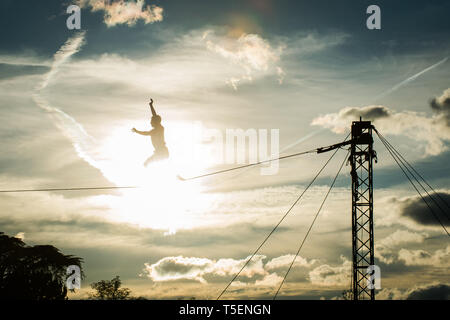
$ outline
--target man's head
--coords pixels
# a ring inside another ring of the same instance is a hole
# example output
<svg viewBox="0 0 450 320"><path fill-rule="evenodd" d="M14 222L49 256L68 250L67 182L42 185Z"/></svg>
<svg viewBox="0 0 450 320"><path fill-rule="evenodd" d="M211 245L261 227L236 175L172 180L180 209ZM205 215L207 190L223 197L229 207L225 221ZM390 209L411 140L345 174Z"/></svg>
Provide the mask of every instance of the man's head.
<svg viewBox="0 0 450 320"><path fill-rule="evenodd" d="M156 115L151 118L151 123L152 127L155 127L160 125L161 123L161 117L158 115Z"/></svg>

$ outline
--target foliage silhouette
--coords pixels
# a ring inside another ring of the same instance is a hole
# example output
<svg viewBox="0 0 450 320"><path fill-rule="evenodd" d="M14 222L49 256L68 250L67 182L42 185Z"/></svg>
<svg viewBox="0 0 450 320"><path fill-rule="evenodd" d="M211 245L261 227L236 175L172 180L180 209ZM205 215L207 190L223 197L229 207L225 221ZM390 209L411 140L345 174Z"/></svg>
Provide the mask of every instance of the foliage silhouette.
<svg viewBox="0 0 450 320"><path fill-rule="evenodd" d="M92 289L96 290L96 292L90 295L90 299L101 300L123 300L132 299L131 295L131 290L128 288L120 288L122 283L119 276L115 276L112 280L102 280L91 284Z"/></svg>
<svg viewBox="0 0 450 320"><path fill-rule="evenodd" d="M49 245L42 245L28 246L20 239L6 235L0 231L0 299L51 300L67 300L66 272L68 265L79 265L81 272L81 278L85 278L81 266L83 259L72 255L64 255L56 247Z"/></svg>

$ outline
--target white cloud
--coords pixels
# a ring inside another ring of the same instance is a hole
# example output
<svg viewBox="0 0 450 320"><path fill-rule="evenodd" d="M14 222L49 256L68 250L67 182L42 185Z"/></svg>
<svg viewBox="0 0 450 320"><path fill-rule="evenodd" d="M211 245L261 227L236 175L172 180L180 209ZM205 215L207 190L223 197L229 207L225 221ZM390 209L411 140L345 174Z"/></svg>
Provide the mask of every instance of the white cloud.
<svg viewBox="0 0 450 320"><path fill-rule="evenodd" d="M163 281L185 279L195 280L203 283L207 283L203 276L209 275L224 276L237 274L243 266L248 258L240 260L228 259L211 260L206 258L188 257L176 256L178 257L166 257L153 264L145 263L144 274L154 281ZM266 275L262 261L266 257L261 255L256 255L241 273L242 276L251 277L258 275Z"/></svg>
<svg viewBox="0 0 450 320"><path fill-rule="evenodd" d="M241 75L229 78L228 83L232 85L235 90L237 86L242 80L252 81L254 74L277 74L279 83L281 83L285 75L284 71L278 64L283 49L283 45L275 48L270 44L268 40L264 39L258 34L242 34L237 39L226 35L220 36L211 30L207 30L202 37L206 42L207 49L219 55L227 60L231 63L240 66L244 72Z"/></svg>
<svg viewBox="0 0 450 320"><path fill-rule="evenodd" d="M260 280L256 280L255 283L256 286L262 286L273 287L278 286L281 282L283 278L275 273L266 274L264 278Z"/></svg>
<svg viewBox="0 0 450 320"><path fill-rule="evenodd" d="M280 268L287 267L292 263L292 259L294 258L294 255L288 254L289 255L285 255L278 257L274 258L268 262L265 266L265 268L269 270L274 269ZM309 261L301 256L297 256L295 261L293 265L293 267L309 267L317 261L313 260Z"/></svg>
<svg viewBox="0 0 450 320"><path fill-rule="evenodd" d="M388 246L394 246L405 243L422 243L428 235L425 233L418 233L412 232L405 230L398 230L386 237L381 240L377 241L378 246L379 245Z"/></svg>
<svg viewBox="0 0 450 320"><path fill-rule="evenodd" d="M90 59L80 60L73 64L70 73L65 74L65 82L73 82L78 86L92 83L113 84L121 85L124 90L137 90L148 93L149 88L160 96L190 96L199 92L211 92L227 84L236 86L243 81L248 81L245 71L240 64L230 62L228 65L222 56L206 48L202 35L204 29L189 32L181 35L168 32L165 37L171 38L171 42L166 40L164 45L143 58L137 59L115 54L106 53ZM254 81L269 73L277 73L272 69L267 71L255 72L250 68L251 79ZM80 77L84 79L83 83L78 82ZM89 92L89 87L84 90Z"/></svg>
<svg viewBox="0 0 450 320"><path fill-rule="evenodd" d="M428 235L425 233L418 233L412 232L405 230L398 230L390 235L378 241L375 246L375 254L376 258L383 262L387 264L391 264L395 261L396 257L397 250L394 250L395 247L401 244L410 243L422 243Z"/></svg>
<svg viewBox="0 0 450 320"><path fill-rule="evenodd" d="M381 290L376 293L376 299L379 300L405 300L408 295L406 290L402 290L398 288L382 288Z"/></svg>
<svg viewBox="0 0 450 320"><path fill-rule="evenodd" d="M156 5L150 5L144 6L146 1L142 0L130 1L118 0L114 1L106 0L78 0L76 3L83 8L87 7L91 9L91 11L104 11L104 22L109 28L118 24L126 24L129 26L135 25L138 20L143 20L145 24L163 21L163 8Z"/></svg>
<svg viewBox="0 0 450 320"><path fill-rule="evenodd" d="M291 62L295 61L295 69L304 62L302 59L317 52L326 50L330 48L344 43L348 35L340 33L334 33L327 35L321 35L312 32L304 33L299 33L290 37L274 36L269 39L263 38L260 34L254 33L243 33L238 36L226 29L215 28L204 31L201 39L206 42L207 49L228 61L228 66L238 66L241 71L227 78L226 82L235 89L243 83L252 81L256 78L268 76L276 77L279 84L282 84L287 74L286 67L289 63L288 61L282 61L282 57L289 58Z"/></svg>
<svg viewBox="0 0 450 320"><path fill-rule="evenodd" d="M179 257L167 257L160 260L156 263L151 265L145 264L148 277L155 281L160 281L184 279L193 279L204 283L205 281L202 276L208 272L214 264L214 262L208 259L203 258L187 257L177 256Z"/></svg>
<svg viewBox="0 0 450 320"><path fill-rule="evenodd" d="M335 266L331 266L326 264L319 266L309 272L309 277L312 284L323 286L342 286L349 285L350 281L350 277L352 262L348 260L343 256L341 256L341 260L343 261L342 265Z"/></svg>
<svg viewBox="0 0 450 320"><path fill-rule="evenodd" d="M428 265L432 266L441 267L450 266L450 245L445 249L437 250L432 254L424 250L418 249L420 250L415 250L401 249L398 253L398 259L404 262L407 266L420 265Z"/></svg>
<svg viewBox="0 0 450 320"><path fill-rule="evenodd" d="M153 264L145 263L144 273L142 274L155 281L164 281L186 279L198 281L202 283L206 283L205 276L220 276L218 277L233 276L239 272L249 257L239 260L224 258L217 260L213 260L205 258L189 257L175 256L177 257L165 257ZM251 278L257 276L263 276L263 279L256 279L254 284L258 286L273 286L280 283L281 277L270 270L281 268L287 268L290 264L294 255L286 255L274 258L265 264L263 261L267 257L263 255L256 255L240 274L243 277ZM308 262L305 258L297 257L296 262L293 267L310 267L316 260ZM248 283L240 281L243 285Z"/></svg>
<svg viewBox="0 0 450 320"><path fill-rule="evenodd" d="M349 35L344 33L332 33L324 35L319 34L314 32L299 32L299 33L289 38L283 39L283 42L287 44L284 51L285 55L305 56L309 55L343 44L349 37Z"/></svg>

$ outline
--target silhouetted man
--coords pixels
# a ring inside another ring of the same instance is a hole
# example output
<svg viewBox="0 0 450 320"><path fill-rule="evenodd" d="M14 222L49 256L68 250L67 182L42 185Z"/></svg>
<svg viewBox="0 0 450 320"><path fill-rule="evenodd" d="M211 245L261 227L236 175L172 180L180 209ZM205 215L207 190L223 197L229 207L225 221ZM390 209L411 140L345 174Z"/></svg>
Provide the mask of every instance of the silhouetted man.
<svg viewBox="0 0 450 320"><path fill-rule="evenodd" d="M165 143L164 136L164 128L161 124L161 116L157 115L155 110L153 106L153 99L151 99L149 104L152 112L151 125L153 129L149 131L140 131L134 128L131 130L141 135L151 136L152 143L154 148L154 154L145 161L144 166L147 166L150 162L157 161L165 159L169 157L169 153Z"/></svg>

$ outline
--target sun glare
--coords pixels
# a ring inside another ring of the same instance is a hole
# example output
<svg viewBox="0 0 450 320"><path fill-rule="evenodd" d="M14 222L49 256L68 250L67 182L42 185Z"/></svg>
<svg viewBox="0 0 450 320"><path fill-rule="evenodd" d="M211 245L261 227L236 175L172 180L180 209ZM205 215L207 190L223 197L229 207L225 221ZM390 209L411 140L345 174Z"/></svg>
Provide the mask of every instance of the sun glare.
<svg viewBox="0 0 450 320"><path fill-rule="evenodd" d="M149 227L167 230L168 233L172 233L179 229L184 229L206 224L204 213L211 203L211 196L203 192L201 182L181 181L178 176L184 174L203 172L211 163L210 150L204 148L201 139L192 134L192 127L183 123L166 127L166 140L170 154L170 159L152 163L145 167L144 163L147 158L152 155L153 149L150 138L137 135L131 132L132 126L120 127L113 131L111 135L104 140L99 150L98 165L104 176L117 186L137 186L137 189L123 189L120 196L108 196L108 205L111 209L112 215L110 219L136 224L142 227ZM194 149L196 154L191 154Z"/></svg>

